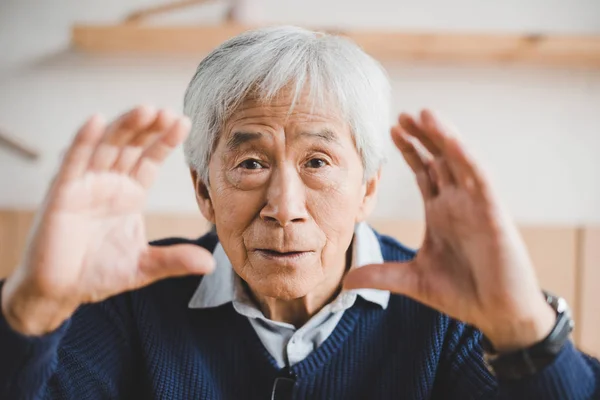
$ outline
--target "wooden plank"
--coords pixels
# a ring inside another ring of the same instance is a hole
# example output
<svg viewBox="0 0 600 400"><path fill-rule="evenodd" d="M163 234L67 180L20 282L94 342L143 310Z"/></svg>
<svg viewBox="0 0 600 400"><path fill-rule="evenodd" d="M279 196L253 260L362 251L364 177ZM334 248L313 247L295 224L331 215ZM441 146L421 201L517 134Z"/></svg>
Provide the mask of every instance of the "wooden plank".
<svg viewBox="0 0 600 400"><path fill-rule="evenodd" d="M0 210L0 279L8 276L21 261L30 229L34 216L34 212L27 210Z"/></svg>
<svg viewBox="0 0 600 400"><path fill-rule="evenodd" d="M584 250L580 258L584 270L579 275L576 269L578 246L578 228L569 226L525 226L520 229L536 269L542 286L565 297L574 308L577 325L574 338L585 349L600 355L600 335L596 335L600 328L600 314L594 309L598 302L594 295L600 291L600 228L586 230ZM0 277L5 276L16 266L22 254L33 219L33 212L22 210L0 210ZM150 213L146 215L146 229L149 240L173 236L193 238L200 236L210 228L199 212L190 214ZM416 248L420 246L424 232L424 225L421 221L387 220L375 219L370 221L371 225L380 232L395 237L409 247ZM577 291L577 276L581 276L581 290Z"/></svg>
<svg viewBox="0 0 600 400"><path fill-rule="evenodd" d="M34 211L24 210L0 210L0 279L6 277L18 264L21 260L35 215ZM208 231L210 227L206 220L199 213L191 214L151 213L145 216L146 229L148 240L152 240L174 236L190 238L196 238Z"/></svg>
<svg viewBox="0 0 600 400"><path fill-rule="evenodd" d="M581 241L579 262L580 270L580 294L579 309L581 317L579 321L580 342L579 343L581 349L597 357L600 357L600 315L599 306L600 302L599 298L600 292L600 225L583 229Z"/></svg>
<svg viewBox="0 0 600 400"><path fill-rule="evenodd" d="M148 7L134 12L127 16L125 20L128 23L138 23L157 15L164 14L169 12L178 10L192 6L205 3L210 0L180 0L152 7Z"/></svg>
<svg viewBox="0 0 600 400"><path fill-rule="evenodd" d="M9 275L16 265L18 260L17 245L18 241L17 222L17 214L11 210L0 210L0 279L4 278Z"/></svg>
<svg viewBox="0 0 600 400"><path fill-rule="evenodd" d="M181 237L193 238L198 237L208 231L209 225L199 212L197 213L182 214L166 213L150 213L146 214L145 219L146 231L148 240L153 240L161 238L176 236ZM16 223L16 233L17 231L15 246L19 254L24 251L27 239L34 220L35 214L33 211L23 210L10 211L14 216Z"/></svg>
<svg viewBox="0 0 600 400"><path fill-rule="evenodd" d="M350 38L375 57L384 60L399 60L406 61L419 60L451 62L500 63L518 63L548 65L600 67L600 36L536 35L466 33L454 33L434 32L428 33L385 30L360 30L328 31ZM226 40L253 27L231 23L214 25L188 26L158 26L131 24L99 25L75 25L72 30L72 46L80 51L99 53L185 53L202 54L210 51Z"/></svg>
<svg viewBox="0 0 600 400"><path fill-rule="evenodd" d="M409 248L416 249L420 247L423 240L425 229L425 224L421 221L415 221L387 219L374 219L369 221L369 225L377 231L382 234L388 235L393 237Z"/></svg>
<svg viewBox="0 0 600 400"><path fill-rule="evenodd" d="M570 226L521 226L520 231L525 242L542 288L559 295L565 298L571 307L576 324L579 325L580 317L577 311L578 298L577 293L577 275L578 228ZM579 344L580 329L576 328L573 334L574 343Z"/></svg>
<svg viewBox="0 0 600 400"><path fill-rule="evenodd" d="M245 26L237 25L191 26L183 26L179 27L132 25L124 24L120 25L75 25L72 30L72 44L76 49L88 52L111 53L122 53L126 52L147 53L202 53L210 51L226 40L247 30Z"/></svg>
<svg viewBox="0 0 600 400"><path fill-rule="evenodd" d="M199 237L205 233L210 229L210 225L202 216L199 211L198 213L182 214L158 213L149 213L145 218L147 236L148 240L152 240L169 237L174 237L195 238Z"/></svg>

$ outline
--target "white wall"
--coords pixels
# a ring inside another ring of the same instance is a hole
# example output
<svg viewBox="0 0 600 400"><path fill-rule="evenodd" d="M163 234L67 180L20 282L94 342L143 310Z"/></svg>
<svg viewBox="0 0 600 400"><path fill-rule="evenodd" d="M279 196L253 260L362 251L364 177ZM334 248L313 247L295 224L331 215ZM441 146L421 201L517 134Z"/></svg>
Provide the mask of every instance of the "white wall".
<svg viewBox="0 0 600 400"><path fill-rule="evenodd" d="M423 106L438 108L457 125L490 174L495 186L519 222L600 223L600 106L600 69L550 69L526 67L474 67L422 64L386 64L393 79L396 109L414 111ZM140 102L181 109L183 91L202 55L183 57L104 57L76 54L68 50L69 27L76 21L112 22L138 7L161 2L153 0L54 1L0 0L0 127L43 149L43 158L33 163L22 160L0 148L0 207L30 207L38 204L54 171L60 152L67 144L77 126L92 112L99 111L111 117ZM473 0L443 1L373 0L369 1L319 0L288 1L274 0L250 0L253 6L249 18L270 22L306 24L313 26L389 26L421 29L532 32L600 33L600 2L595 0L507 0L500 2ZM419 219L422 213L418 193L408 170L397 153L392 152L385 172L377 215ZM153 210L186 211L195 210L193 195L181 152L169 159L149 197L148 208ZM192 21L215 19L224 9L217 4L201 9L176 14L171 19Z"/></svg>

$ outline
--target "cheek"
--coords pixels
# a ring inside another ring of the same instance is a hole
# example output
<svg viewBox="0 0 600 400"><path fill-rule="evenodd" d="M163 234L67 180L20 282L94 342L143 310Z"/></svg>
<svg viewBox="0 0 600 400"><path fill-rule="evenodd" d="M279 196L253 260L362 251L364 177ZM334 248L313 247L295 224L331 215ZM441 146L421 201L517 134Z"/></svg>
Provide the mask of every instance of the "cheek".
<svg viewBox="0 0 600 400"><path fill-rule="evenodd" d="M337 218L352 218L357 211L361 202L362 182L362 169L351 166L343 167L327 167L312 173L308 173L304 179L307 189L307 205L311 214L318 220L325 222L330 219L337 220ZM328 216L332 218L324 218Z"/></svg>
<svg viewBox="0 0 600 400"><path fill-rule="evenodd" d="M255 190L265 185L269 179L269 169L260 169L248 171L244 171L239 168L234 168L236 169L229 170L224 173L224 178L229 186L239 191L248 191Z"/></svg>
<svg viewBox="0 0 600 400"><path fill-rule="evenodd" d="M229 183L227 177L223 175L221 176L215 176L212 186L211 194L218 236L233 265L239 265L245 263L247 259L247 254L243 239L244 235L260 210L261 203L260 198L260 194L253 191L246 191L240 190Z"/></svg>
<svg viewBox="0 0 600 400"><path fill-rule="evenodd" d="M361 205L362 181L362 176L360 171L345 170L329 171L326 181L319 185L315 185L307 191L307 205L309 213L326 238L326 244L323 250L323 257L338 256L340 252L345 252L350 243L354 230L355 221Z"/></svg>

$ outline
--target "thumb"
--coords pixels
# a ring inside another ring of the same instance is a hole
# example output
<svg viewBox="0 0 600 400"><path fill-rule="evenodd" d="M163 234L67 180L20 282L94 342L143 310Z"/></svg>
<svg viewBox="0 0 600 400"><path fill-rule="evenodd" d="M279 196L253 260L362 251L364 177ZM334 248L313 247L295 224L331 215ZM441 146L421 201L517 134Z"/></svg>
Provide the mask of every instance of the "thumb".
<svg viewBox="0 0 600 400"><path fill-rule="evenodd" d="M422 286L421 281L421 275L416 263L412 262L399 263L395 262L388 263L368 265L351 270L347 275L344 281L344 289L370 288L390 291L397 294L402 294L417 299L421 297L419 291Z"/></svg>
<svg viewBox="0 0 600 400"><path fill-rule="evenodd" d="M215 263L211 253L204 249L196 245L188 244L165 246L166 247L149 246L147 253L140 258L139 269L140 267L140 286L145 285L158 280L172 277L190 275L201 275L211 273L214 269Z"/></svg>

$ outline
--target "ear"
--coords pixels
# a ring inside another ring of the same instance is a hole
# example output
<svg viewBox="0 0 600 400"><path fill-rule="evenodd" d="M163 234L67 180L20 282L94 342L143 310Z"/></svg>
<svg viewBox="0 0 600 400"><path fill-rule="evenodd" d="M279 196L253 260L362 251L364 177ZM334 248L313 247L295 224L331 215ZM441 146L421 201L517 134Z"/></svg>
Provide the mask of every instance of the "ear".
<svg viewBox="0 0 600 400"><path fill-rule="evenodd" d="M367 180L363 185L363 194L362 199L356 219L356 223L362 222L368 218L372 212L376 204L376 200L381 173L381 169L379 169L376 174L369 178Z"/></svg>
<svg viewBox="0 0 600 400"><path fill-rule="evenodd" d="M191 176L193 181L195 194L197 203L202 214L210 223L215 224L214 211L208 187L203 181L197 172L192 168L190 168Z"/></svg>

